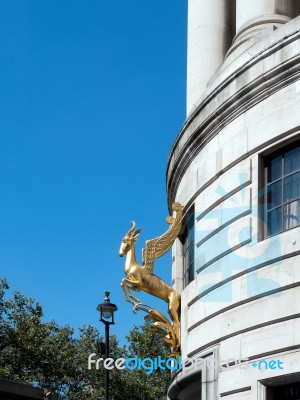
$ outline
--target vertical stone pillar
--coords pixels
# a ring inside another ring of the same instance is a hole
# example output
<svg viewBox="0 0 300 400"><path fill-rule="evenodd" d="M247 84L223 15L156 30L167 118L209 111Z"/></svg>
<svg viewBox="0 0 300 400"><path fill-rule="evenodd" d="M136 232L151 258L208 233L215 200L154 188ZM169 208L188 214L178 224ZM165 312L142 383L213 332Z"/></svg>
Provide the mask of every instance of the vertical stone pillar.
<svg viewBox="0 0 300 400"><path fill-rule="evenodd" d="M226 53L230 46L234 35L235 23L235 0L188 0L188 43L187 66L187 114L189 114L195 107L210 78L223 61Z"/></svg>
<svg viewBox="0 0 300 400"><path fill-rule="evenodd" d="M292 18L294 17L294 0L236 0L236 31L238 32L245 24L251 20L265 16L275 15L274 14ZM262 24L262 21L259 22Z"/></svg>

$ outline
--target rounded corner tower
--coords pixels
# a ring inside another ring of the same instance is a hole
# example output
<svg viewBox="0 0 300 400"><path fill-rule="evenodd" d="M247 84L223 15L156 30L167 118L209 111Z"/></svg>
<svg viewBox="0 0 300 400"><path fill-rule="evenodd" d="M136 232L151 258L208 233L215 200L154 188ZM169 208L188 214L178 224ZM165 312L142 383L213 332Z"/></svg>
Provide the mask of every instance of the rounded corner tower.
<svg viewBox="0 0 300 400"><path fill-rule="evenodd" d="M183 369L174 375L168 393L169 400L300 400L300 80L300 0L188 0L187 112L186 120L171 150L167 167L167 188L169 205L176 201L184 205L184 227L173 247L173 260L172 271L174 288L181 294L181 334Z"/></svg>

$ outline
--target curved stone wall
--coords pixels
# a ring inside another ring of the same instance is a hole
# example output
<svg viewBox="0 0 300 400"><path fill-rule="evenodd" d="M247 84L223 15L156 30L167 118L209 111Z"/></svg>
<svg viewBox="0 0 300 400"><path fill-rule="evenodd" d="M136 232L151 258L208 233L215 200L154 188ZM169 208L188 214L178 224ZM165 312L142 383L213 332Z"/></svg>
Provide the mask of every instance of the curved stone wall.
<svg viewBox="0 0 300 400"><path fill-rule="evenodd" d="M185 214L194 204L195 216L195 244L194 251L195 279L183 289L182 268L182 245L178 239L173 249L173 280L175 288L182 292L182 346L183 358L212 358L217 362L231 358L238 360L247 358L247 369L222 367L220 372L201 366L202 376L206 376L205 385L202 378L202 398L213 399L224 397L228 399L265 399L266 387L271 381L300 372L300 352L300 226L270 237L265 235L263 198L263 158L274 150L300 139L300 16L271 31L265 31L230 50L225 61L212 77L195 110L187 119L172 148L168 162L167 175L168 202L178 201L184 205ZM257 369L251 365L262 358L270 361L280 359L285 368ZM180 373L173 382L170 393L180 386Z"/></svg>

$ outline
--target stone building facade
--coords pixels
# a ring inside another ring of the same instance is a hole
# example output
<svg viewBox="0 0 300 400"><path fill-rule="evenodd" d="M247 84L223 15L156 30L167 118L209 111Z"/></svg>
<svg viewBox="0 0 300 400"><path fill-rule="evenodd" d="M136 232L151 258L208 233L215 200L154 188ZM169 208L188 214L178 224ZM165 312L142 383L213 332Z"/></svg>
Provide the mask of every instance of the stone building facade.
<svg viewBox="0 0 300 400"><path fill-rule="evenodd" d="M300 400L300 79L300 0L188 0L187 115L186 120L170 152L167 169L167 185L169 205L178 200L184 206L185 222L182 234L173 247L173 285L182 295L181 317L182 323L182 357L186 362L182 371L175 375L168 392L169 400L237 400Z"/></svg>

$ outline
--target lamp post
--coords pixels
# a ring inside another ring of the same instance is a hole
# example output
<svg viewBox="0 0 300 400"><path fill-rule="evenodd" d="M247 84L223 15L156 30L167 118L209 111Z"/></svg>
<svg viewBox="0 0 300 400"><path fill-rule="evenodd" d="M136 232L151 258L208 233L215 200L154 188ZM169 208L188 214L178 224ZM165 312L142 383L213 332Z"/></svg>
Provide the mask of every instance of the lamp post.
<svg viewBox="0 0 300 400"><path fill-rule="evenodd" d="M113 324L114 324L114 312L118 309L116 305L111 303L109 298L110 292L105 292L105 294L104 303L98 304L97 309L100 313L100 321L104 323L105 325L105 358L109 358L109 326ZM109 371L106 367L105 370L105 400L109 400Z"/></svg>

